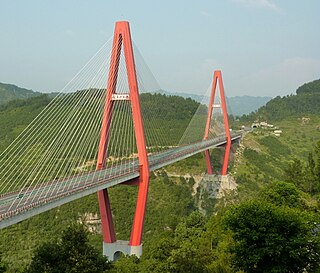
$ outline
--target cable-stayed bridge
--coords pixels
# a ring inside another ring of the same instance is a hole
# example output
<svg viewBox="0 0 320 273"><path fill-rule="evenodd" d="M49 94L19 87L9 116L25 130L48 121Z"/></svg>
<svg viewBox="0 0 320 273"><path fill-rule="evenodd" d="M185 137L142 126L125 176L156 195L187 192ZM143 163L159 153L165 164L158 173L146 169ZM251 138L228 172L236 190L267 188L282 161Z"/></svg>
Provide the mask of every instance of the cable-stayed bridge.
<svg viewBox="0 0 320 273"><path fill-rule="evenodd" d="M140 256L142 249L142 236L148 191L150 172L204 151L208 173L213 174L209 149L220 146L225 146L225 154L221 174L226 176L231 142L241 138L241 133L230 133L221 71L214 71L210 99L207 106L201 103L178 143L172 140L168 131L174 130L180 124L174 124L167 128L163 122L166 113L162 113L161 102L156 100L144 104L140 100L139 91L160 90L157 86L153 88L150 80L152 76L144 76L150 72L133 47L128 22L117 22L111 49L108 57L109 71L106 67L106 59L98 54L106 51L103 47L76 76L74 80L65 89L69 92L63 92L53 100L0 156L0 228L6 227L45 211L95 192L98 194L104 242L104 254L112 259L117 251ZM112 212L107 189L118 184L126 184L139 186L136 208L130 242L117 241L112 219ZM220 117L216 112L217 108L220 112Z"/></svg>
<svg viewBox="0 0 320 273"><path fill-rule="evenodd" d="M103 169L99 171L90 172L86 174L75 176L64 179L42 184L38 187L30 188L22 193L20 192L11 192L4 194L0 197L0 215L1 219L0 226L2 228L21 221L37 214L82 197L106 188L126 182L139 177L139 162L136 160L127 164L122 164L118 166L114 166L109 169ZM212 148L221 146L226 144L226 138L222 136L217 138L187 145L180 147L174 148L149 156L149 161L150 171L154 171L171 164ZM231 134L231 141L238 140L242 134ZM23 199L23 203L18 201Z"/></svg>

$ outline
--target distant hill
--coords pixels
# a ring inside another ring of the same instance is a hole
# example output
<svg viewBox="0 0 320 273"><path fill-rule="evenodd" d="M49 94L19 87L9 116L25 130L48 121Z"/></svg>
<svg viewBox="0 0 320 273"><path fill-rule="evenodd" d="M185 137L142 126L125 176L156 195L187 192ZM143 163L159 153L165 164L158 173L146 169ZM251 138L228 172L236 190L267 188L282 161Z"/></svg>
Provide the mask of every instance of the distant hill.
<svg viewBox="0 0 320 273"><path fill-rule="evenodd" d="M43 95L39 92L35 92L32 90L27 89L19 87L15 85L11 84L0 83L0 106L1 104L5 104L8 102L12 100L19 99L24 99L28 98Z"/></svg>
<svg viewBox="0 0 320 273"><path fill-rule="evenodd" d="M263 97L249 96L235 96L233 97L227 97L227 103L228 113L233 115L236 116L241 116L245 114L248 114L254 111L255 111L272 99L272 97L266 97L268 96ZM186 98L190 98L196 101L201 102L203 101L204 97L199 95L187 93L170 92L162 90L160 90L156 92L158 92L162 94L180 96Z"/></svg>
<svg viewBox="0 0 320 273"><path fill-rule="evenodd" d="M256 112L242 118L245 120L249 120L251 121L261 119L269 121L275 121L282 120L289 117L305 115L320 115L320 79L304 84L296 89L296 94L289 95L282 97L278 96L275 98L269 101L266 105L259 108Z"/></svg>
<svg viewBox="0 0 320 273"><path fill-rule="evenodd" d="M229 114L236 116L241 116L255 111L272 99L271 97L266 97L244 96L237 96L233 97L227 97L227 106ZM17 99L24 99L28 98L42 95L42 93L27 89L19 87L15 85L11 84L0 83L0 105L6 104L8 102ZM203 102L203 96L187 93L170 92L162 90L160 90L155 93L158 93L168 95L180 96L184 98L190 98L198 102ZM50 98L54 97L57 93L48 94Z"/></svg>
<svg viewBox="0 0 320 273"><path fill-rule="evenodd" d="M236 96L234 97L227 97L227 103L228 111L229 113L234 115L235 116L241 116L245 114L248 114L255 111L266 104L266 103L272 99L271 97L267 97L267 96L263 97L257 96L259 97L251 96Z"/></svg>

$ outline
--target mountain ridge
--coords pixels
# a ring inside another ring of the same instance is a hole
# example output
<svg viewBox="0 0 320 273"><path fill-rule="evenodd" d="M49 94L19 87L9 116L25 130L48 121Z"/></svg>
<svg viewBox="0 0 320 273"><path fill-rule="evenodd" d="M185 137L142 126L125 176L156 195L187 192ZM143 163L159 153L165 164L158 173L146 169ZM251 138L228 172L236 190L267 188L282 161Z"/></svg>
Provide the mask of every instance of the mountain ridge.
<svg viewBox="0 0 320 273"><path fill-rule="evenodd" d="M248 115L241 117L242 121L261 121L265 120L270 121L276 121L292 117L304 115L320 115L320 80L316 80L305 83L296 89L296 94L287 95L282 97L278 96L269 101L265 105L261 107L256 111Z"/></svg>
<svg viewBox="0 0 320 273"><path fill-rule="evenodd" d="M260 107L264 105L273 98L266 96L252 96L245 95L239 96L227 97L227 106L229 114L236 116L241 116L244 114L248 114L256 110ZM19 99L25 99L36 96L39 96L45 93L33 91L32 89L27 89L13 84L1 83L0 81L0 105L5 104L12 100ZM172 96L179 96L185 98L190 98L198 102L202 103L204 98L206 100L210 99L200 95L189 93L170 92L163 90L157 91L151 93L158 93L167 95ZM53 93L49 94L50 97L56 95Z"/></svg>
<svg viewBox="0 0 320 273"><path fill-rule="evenodd" d="M257 96L241 95L239 96L227 97L227 107L228 113L237 116L241 116L245 114L248 114L255 111L272 99L272 97L266 96ZM190 98L196 101L201 103L205 100L209 100L209 97L204 97L206 96L199 95L192 93L188 93L172 92L164 90L159 90L152 93L157 93L174 96L180 96L186 98Z"/></svg>
<svg viewBox="0 0 320 273"><path fill-rule="evenodd" d="M28 98L42 95L42 93L34 91L31 89L27 89L13 84L3 83L0 82L0 105L5 104L12 100L19 99L26 99Z"/></svg>

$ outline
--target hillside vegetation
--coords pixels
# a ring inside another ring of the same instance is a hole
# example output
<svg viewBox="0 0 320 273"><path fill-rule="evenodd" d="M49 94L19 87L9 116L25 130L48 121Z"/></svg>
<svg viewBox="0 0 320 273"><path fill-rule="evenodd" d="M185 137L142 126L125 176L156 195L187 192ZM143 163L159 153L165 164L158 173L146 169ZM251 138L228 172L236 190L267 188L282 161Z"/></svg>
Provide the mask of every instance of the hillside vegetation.
<svg viewBox="0 0 320 273"><path fill-rule="evenodd" d="M13 141L32 120L42 111L45 106L49 103L50 99L47 95L42 95L36 97L25 99L27 100L15 100L11 101L5 105L0 106L0 153Z"/></svg>
<svg viewBox="0 0 320 273"><path fill-rule="evenodd" d="M242 119L244 121L265 120L270 121L277 121L291 117L296 117L296 116L312 114L313 115L320 115L320 80L315 80L317 81L310 82L303 85L298 88L295 95L294 94L282 97L278 96L270 101L264 106L260 108L255 112L248 115L243 116Z"/></svg>
<svg viewBox="0 0 320 273"><path fill-rule="evenodd" d="M296 92L298 95L303 94L320 94L320 79L307 83L304 84L297 89Z"/></svg>
<svg viewBox="0 0 320 273"><path fill-rule="evenodd" d="M240 122L268 121L269 125L271 122L274 127L258 128L246 136L243 143L241 157L241 164L235 166L234 171L240 182L244 183L245 190L260 188L265 183L278 180L293 182L294 179L289 175L289 170L294 168L292 164L295 164L296 172L300 172L298 187L318 198L319 191L318 186L314 185L314 177L310 180L310 172L307 173L306 168L313 164L316 156L313 151L317 146L320 139L320 80L316 80L305 84L299 87L296 92L298 94L282 97L278 97L270 101L256 112L241 118ZM275 136L274 132L276 129L282 131L281 136Z"/></svg>
<svg viewBox="0 0 320 273"><path fill-rule="evenodd" d="M145 120L146 126L150 127L155 124L159 128L153 128L162 132L166 132L166 136L163 140L168 145L177 145L190 121L200 104L197 102L189 98L185 99L178 96L168 96L166 95L145 93L141 95L141 106L143 111L143 115L153 120ZM2 152L22 131L44 108L51 100L51 96L43 93L42 95L24 100L14 100L4 105L0 105L0 152Z"/></svg>
<svg viewBox="0 0 320 273"><path fill-rule="evenodd" d="M239 148L237 161L234 165L232 171L237 178L240 186L243 184L243 189L247 191L255 191L262 187L266 183L273 181L288 181L286 170L290 164L296 160L306 163L312 152L320 139L320 131L317 129L320 123L320 116L310 115L310 119L306 124L299 117L284 119L273 124L282 131L280 137L275 136L274 129L261 128L255 129L252 133L248 133Z"/></svg>

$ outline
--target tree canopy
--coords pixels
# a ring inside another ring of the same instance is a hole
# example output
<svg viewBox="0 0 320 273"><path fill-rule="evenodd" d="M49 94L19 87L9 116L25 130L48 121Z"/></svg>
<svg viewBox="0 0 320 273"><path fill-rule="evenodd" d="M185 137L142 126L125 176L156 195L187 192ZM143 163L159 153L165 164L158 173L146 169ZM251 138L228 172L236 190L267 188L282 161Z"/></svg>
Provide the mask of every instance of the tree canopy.
<svg viewBox="0 0 320 273"><path fill-rule="evenodd" d="M314 93L320 93L320 79L319 79L308 83L306 83L299 87L296 91L297 94L299 95L305 93L311 94Z"/></svg>
<svg viewBox="0 0 320 273"><path fill-rule="evenodd" d="M318 229L320 222L315 220L311 214L303 213L302 211L285 206L277 206L269 202L258 200L253 200L241 204L230 209L224 218L224 223L226 227L232 231L235 242L231 250L235 254L234 263L237 268L249 273L252 272L302 272L306 269L309 272L318 266L320 261L319 253L320 249L320 238Z"/></svg>
<svg viewBox="0 0 320 273"><path fill-rule="evenodd" d="M29 267L25 271L25 273L37 273L41 272L52 273L60 273L64 272L73 273L81 272L94 273L100 273L110 268L110 266L105 257L101 255L98 251L89 244L86 231L84 230L83 226L78 225L67 228L63 233L60 241L56 242L47 242L40 245L36 251Z"/></svg>

